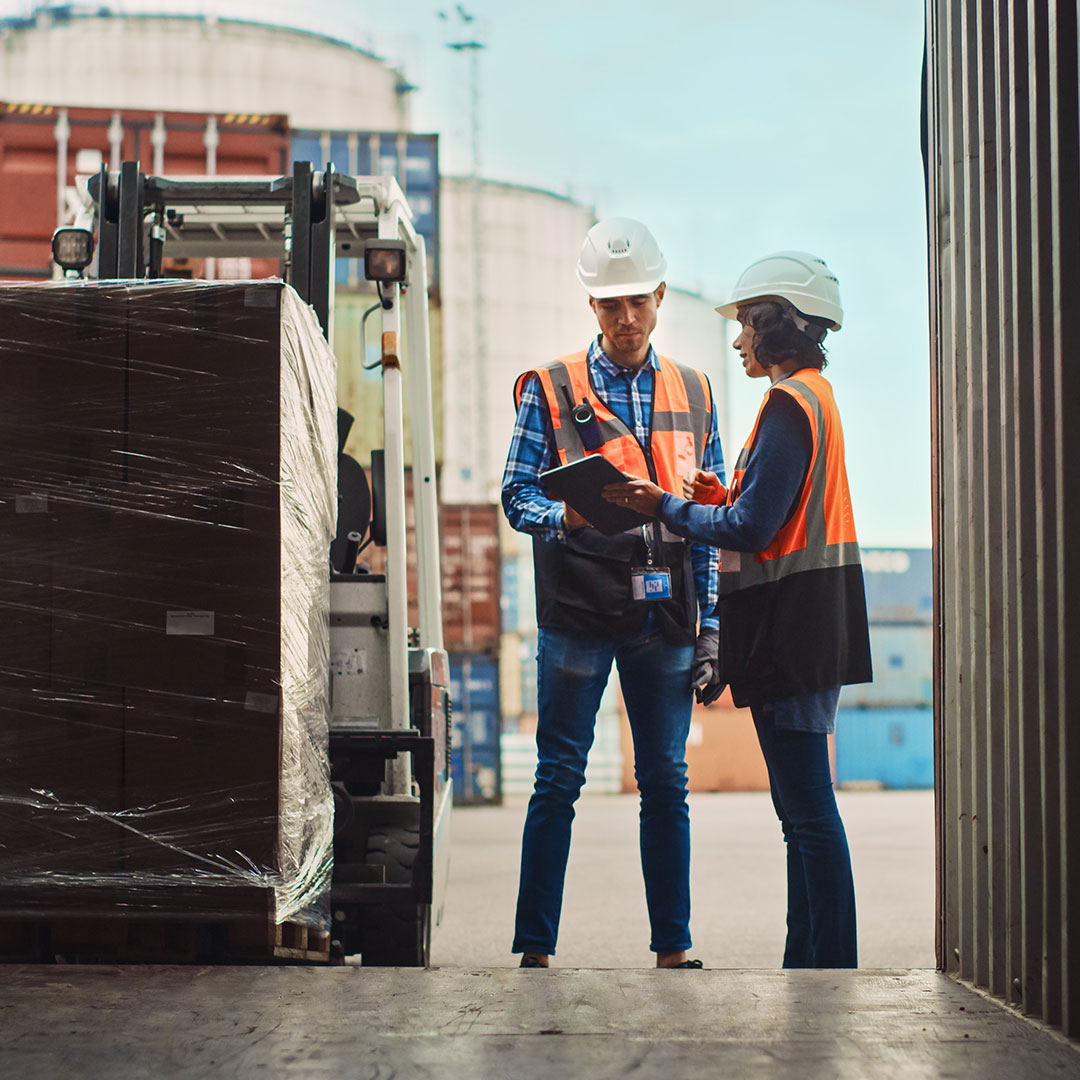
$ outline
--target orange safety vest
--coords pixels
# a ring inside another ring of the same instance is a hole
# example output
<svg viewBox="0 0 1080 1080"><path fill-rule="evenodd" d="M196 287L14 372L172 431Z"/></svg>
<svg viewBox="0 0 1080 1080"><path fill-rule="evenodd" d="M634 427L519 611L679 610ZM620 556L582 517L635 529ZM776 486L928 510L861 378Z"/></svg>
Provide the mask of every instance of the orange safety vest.
<svg viewBox="0 0 1080 1080"><path fill-rule="evenodd" d="M652 401L651 431L648 455L633 433L596 393L589 377L586 350L560 358L546 366L522 373L515 384L515 401L518 406L526 379L537 376L547 401L560 466L595 452L600 453L626 474L652 480L668 492L682 496L682 476L700 466L711 425L712 407L711 389L705 375L657 354ZM597 451L586 451L571 419L572 409L587 400L595 414L603 444Z"/></svg>
<svg viewBox="0 0 1080 1080"><path fill-rule="evenodd" d="M845 463L843 432L831 385L817 369L805 368L774 384L765 398L752 431L737 460L727 496L728 506L737 501L766 407L773 393L787 393L807 416L811 438L811 460L794 511L766 548L754 554L720 551L719 610L721 625L721 663L738 705L755 698L765 701L872 679L863 579Z"/></svg>
<svg viewBox="0 0 1080 1080"><path fill-rule="evenodd" d="M522 374L515 383L515 401L519 408L526 379L536 376L544 393L559 465L599 452L625 474L650 479L672 494L681 494L683 474L700 465L712 426L712 397L708 381L703 374L660 356L654 372L649 445L643 447L632 432L596 392L589 377L587 352L583 350ZM661 632L673 644L691 644L696 637L697 606L689 544L657 527L662 543L654 561L671 569L672 598L647 605L633 601L630 569L644 565L648 547L640 529L608 538L592 528L568 533L564 544L533 537L538 625L542 628L605 638L628 639L639 633L651 608ZM601 445L587 452L572 419L573 408L584 400L592 406Z"/></svg>

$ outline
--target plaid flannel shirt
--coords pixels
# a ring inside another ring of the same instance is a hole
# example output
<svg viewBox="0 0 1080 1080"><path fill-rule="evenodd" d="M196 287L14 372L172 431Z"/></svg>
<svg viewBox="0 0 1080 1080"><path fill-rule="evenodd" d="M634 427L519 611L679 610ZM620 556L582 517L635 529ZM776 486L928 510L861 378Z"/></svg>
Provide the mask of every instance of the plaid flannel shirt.
<svg viewBox="0 0 1080 1080"><path fill-rule="evenodd" d="M547 404L536 377L525 382L502 483L502 504L512 528L558 543L565 539L563 502L549 498L539 480L539 474L558 463L549 441L550 421ZM600 347L598 335L588 350L588 368L593 387L613 412L628 426L643 447L649 442L654 374L657 366L656 352L651 346L645 363L637 372L614 363ZM715 627L718 621L710 614L718 598L716 549L693 543L691 555L702 627ZM726 479L714 401L710 429L704 449L702 468Z"/></svg>

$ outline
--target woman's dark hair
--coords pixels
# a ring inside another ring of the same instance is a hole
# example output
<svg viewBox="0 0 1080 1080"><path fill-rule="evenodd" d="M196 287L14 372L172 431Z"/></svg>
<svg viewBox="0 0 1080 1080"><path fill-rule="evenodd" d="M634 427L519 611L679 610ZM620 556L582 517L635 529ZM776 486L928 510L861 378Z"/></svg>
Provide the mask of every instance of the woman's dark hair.
<svg viewBox="0 0 1080 1080"><path fill-rule="evenodd" d="M753 329L752 347L755 359L764 368L794 360L802 366L823 369L828 365L826 353L820 341L809 335L820 332L822 339L828 326L824 320L809 316L802 316L810 326L809 334L800 329L789 306L773 300L761 300L739 308L738 319Z"/></svg>

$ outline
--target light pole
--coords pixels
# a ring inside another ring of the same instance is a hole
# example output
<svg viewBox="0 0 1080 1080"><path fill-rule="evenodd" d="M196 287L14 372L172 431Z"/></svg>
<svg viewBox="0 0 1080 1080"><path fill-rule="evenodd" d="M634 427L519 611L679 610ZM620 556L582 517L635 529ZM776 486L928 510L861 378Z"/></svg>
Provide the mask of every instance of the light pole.
<svg viewBox="0 0 1080 1080"><path fill-rule="evenodd" d="M455 25L454 40L447 41L447 47L469 59L470 116L469 249L472 272L471 305L472 349L462 353L465 393L460 400L468 400L467 416L458 418L468 446L462 464L462 488L468 496L460 507L461 557L462 662L461 667L463 731L462 748L462 768L468 794L473 782L471 746L471 657L474 647L471 607L471 536L469 503L486 501L488 458L487 418L486 340L483 310L483 257L484 245L481 194L480 86L479 55L486 46L478 39L476 17L457 4L453 16L440 11L440 18Z"/></svg>
<svg viewBox="0 0 1080 1080"><path fill-rule="evenodd" d="M458 4L452 13L440 12L440 18L453 25L447 47L468 59L470 104L469 117L470 146L468 240L469 261L471 265L471 309L465 304L471 318L471 348L463 356L463 370L468 416L461 426L469 445L462 464L462 486L468 493L468 502L487 501L485 475L488 462L486 366L487 345L483 312L483 273L484 229L482 209L480 94L479 54L487 46L479 40L475 17Z"/></svg>

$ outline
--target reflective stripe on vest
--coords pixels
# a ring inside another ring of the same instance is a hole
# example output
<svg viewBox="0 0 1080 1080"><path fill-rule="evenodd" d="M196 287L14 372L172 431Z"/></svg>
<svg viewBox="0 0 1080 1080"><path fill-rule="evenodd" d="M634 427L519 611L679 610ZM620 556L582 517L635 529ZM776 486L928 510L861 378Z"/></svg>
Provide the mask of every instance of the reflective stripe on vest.
<svg viewBox="0 0 1080 1080"><path fill-rule="evenodd" d="M705 375L658 355L658 366L654 369L650 433L650 452L656 471L655 482L667 491L681 496L683 475L701 466L706 441L711 430L712 402ZM560 465L588 456L572 420L572 409L584 399L593 407L603 444L597 451L628 475L652 480L645 455L635 435L596 392L589 376L586 350L559 359L546 366L522 373L515 384L515 401L519 406L524 385L530 375L538 378L547 403Z"/></svg>
<svg viewBox="0 0 1080 1080"><path fill-rule="evenodd" d="M729 506L737 500L743 477L753 451L763 413L772 392L787 392L800 406L808 418L812 439L811 463L795 511L766 549L752 556L721 551L719 584L721 596L800 572L860 564L860 554L855 533L844 456L843 434L830 383L815 369L802 369L773 385L761 406L753 429L736 462L728 497Z"/></svg>

